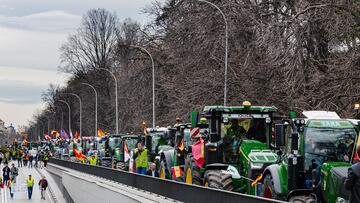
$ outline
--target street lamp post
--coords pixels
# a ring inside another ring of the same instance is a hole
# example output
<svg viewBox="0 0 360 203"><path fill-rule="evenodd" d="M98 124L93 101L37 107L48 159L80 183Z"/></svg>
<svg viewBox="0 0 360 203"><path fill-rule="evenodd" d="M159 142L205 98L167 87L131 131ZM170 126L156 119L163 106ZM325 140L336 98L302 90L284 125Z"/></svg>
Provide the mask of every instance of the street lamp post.
<svg viewBox="0 0 360 203"><path fill-rule="evenodd" d="M228 63L228 25L226 17L222 10L216 5L213 3L206 0L196 0L200 2L206 3L216 8L221 14L224 20L225 24L225 65L224 70L225 68L224 79L224 106L226 106L227 102L227 81Z"/></svg>
<svg viewBox="0 0 360 203"><path fill-rule="evenodd" d="M94 141L97 136L98 120L98 95L96 90L94 86L88 83L80 83L87 86L88 86L93 89L93 90L95 94L95 126Z"/></svg>
<svg viewBox="0 0 360 203"><path fill-rule="evenodd" d="M118 85L116 77L114 74L115 73L113 73L107 69L103 68L95 68L97 69L106 71L111 75L112 75L113 78L115 82L115 98L116 96L115 100L117 101L115 101L116 109L116 134L119 134L118 118Z"/></svg>
<svg viewBox="0 0 360 203"><path fill-rule="evenodd" d="M68 108L69 118L69 134L71 131L71 109L69 103L63 100L56 100L59 102L66 104Z"/></svg>
<svg viewBox="0 0 360 203"><path fill-rule="evenodd" d="M76 97L79 101L80 109L80 124L79 129L80 127L79 131L80 137L82 136L82 101L79 95L78 95L74 93L63 93L66 94L71 95ZM71 132L68 133L72 134Z"/></svg>
<svg viewBox="0 0 360 203"><path fill-rule="evenodd" d="M152 125L154 130L155 128L155 116L156 118L155 110L155 67L153 58L149 51L142 47L138 46L134 46L136 45L132 46L132 47L137 48L147 53L151 60L152 66L152 87L153 101L152 105L153 109L153 118Z"/></svg>

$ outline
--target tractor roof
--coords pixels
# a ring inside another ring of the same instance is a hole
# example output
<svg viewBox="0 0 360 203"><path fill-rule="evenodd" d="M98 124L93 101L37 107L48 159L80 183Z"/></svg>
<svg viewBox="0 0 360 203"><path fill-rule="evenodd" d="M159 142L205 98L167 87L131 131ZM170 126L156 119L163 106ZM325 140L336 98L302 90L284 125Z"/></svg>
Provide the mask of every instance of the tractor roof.
<svg viewBox="0 0 360 203"><path fill-rule="evenodd" d="M215 110L221 112L230 112L228 113L235 112L233 113L244 111L242 112L246 112L249 111L262 113L275 112L277 111L277 108L273 106L248 106L250 107L242 106L206 106L204 107L204 111L205 113L209 112L209 113L213 110Z"/></svg>

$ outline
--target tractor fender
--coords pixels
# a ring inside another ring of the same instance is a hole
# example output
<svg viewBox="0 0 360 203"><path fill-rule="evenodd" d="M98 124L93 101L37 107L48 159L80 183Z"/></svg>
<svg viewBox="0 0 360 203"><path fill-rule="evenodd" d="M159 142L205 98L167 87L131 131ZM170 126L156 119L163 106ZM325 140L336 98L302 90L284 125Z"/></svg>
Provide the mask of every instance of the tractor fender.
<svg viewBox="0 0 360 203"><path fill-rule="evenodd" d="M165 159L167 169L171 172L171 168L173 165L174 150L167 150L169 151L165 151L161 152L161 159Z"/></svg>
<svg viewBox="0 0 360 203"><path fill-rule="evenodd" d="M283 194L286 192L282 190L282 185L287 185L287 183L286 183L280 178L280 174L282 171L283 170L280 165L277 165L273 164L275 165L271 165L267 167L266 167L263 173L264 177L266 174L270 174L271 175L273 180L274 188L276 194Z"/></svg>

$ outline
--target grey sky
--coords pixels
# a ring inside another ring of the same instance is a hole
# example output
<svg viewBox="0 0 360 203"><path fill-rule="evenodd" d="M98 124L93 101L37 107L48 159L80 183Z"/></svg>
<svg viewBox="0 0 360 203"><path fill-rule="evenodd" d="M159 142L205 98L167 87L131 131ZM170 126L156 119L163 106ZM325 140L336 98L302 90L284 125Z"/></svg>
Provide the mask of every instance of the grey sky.
<svg viewBox="0 0 360 203"><path fill-rule="evenodd" d="M143 24L149 21L148 17L140 11L144 8L150 5L153 0L0 0L0 118L8 124L22 125L27 123L32 117L33 112L38 108L42 108L41 99L41 92L45 90L49 83L62 84L69 75L57 72L57 68L59 64L59 49L62 43L64 43L69 34L74 33L80 22L82 16L89 8L104 8L116 13L121 20L129 17Z"/></svg>

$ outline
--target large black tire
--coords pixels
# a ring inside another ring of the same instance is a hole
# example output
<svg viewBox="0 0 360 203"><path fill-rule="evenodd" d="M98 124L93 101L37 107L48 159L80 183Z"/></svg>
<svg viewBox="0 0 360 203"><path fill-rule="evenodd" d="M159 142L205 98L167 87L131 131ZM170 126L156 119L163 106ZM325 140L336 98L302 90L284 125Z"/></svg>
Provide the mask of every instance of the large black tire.
<svg viewBox="0 0 360 203"><path fill-rule="evenodd" d="M316 203L316 199L314 197L310 196L296 196L292 197L289 201L289 202L294 203Z"/></svg>
<svg viewBox="0 0 360 203"><path fill-rule="evenodd" d="M124 170L125 172L126 168L125 162L117 162L116 165L116 169L123 170Z"/></svg>
<svg viewBox="0 0 360 203"><path fill-rule="evenodd" d="M199 168L192 159L193 158L189 158L185 160L185 165L183 175L184 182L188 184L202 185L202 179L200 171L199 173Z"/></svg>
<svg viewBox="0 0 360 203"><path fill-rule="evenodd" d="M277 199L277 195L274 188L274 184L272 175L269 173L267 173L264 178L263 181L262 195L261 196L266 198L273 199Z"/></svg>
<svg viewBox="0 0 360 203"><path fill-rule="evenodd" d="M209 170L205 172L204 183L205 187L209 187L223 190L232 191L234 187L233 188L233 183L231 174L228 174L224 173L220 170Z"/></svg>

